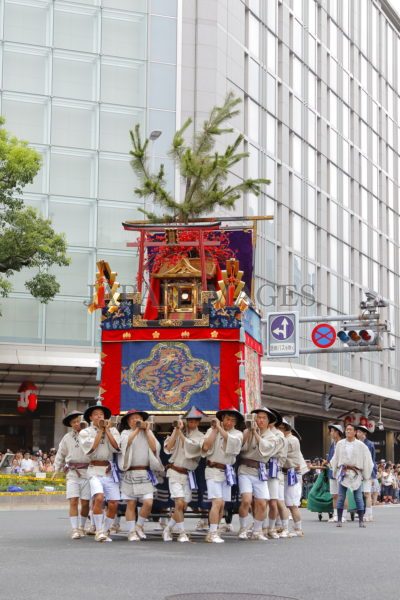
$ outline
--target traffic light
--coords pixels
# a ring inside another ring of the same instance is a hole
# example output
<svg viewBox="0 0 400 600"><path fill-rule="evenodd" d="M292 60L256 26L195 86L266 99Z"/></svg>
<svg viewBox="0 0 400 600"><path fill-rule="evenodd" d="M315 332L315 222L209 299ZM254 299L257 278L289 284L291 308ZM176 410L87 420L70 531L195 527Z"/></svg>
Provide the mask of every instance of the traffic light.
<svg viewBox="0 0 400 600"><path fill-rule="evenodd" d="M322 395L321 399L323 408L327 413L332 408L333 404L332 400L331 402L332 395L325 392Z"/></svg>
<svg viewBox="0 0 400 600"><path fill-rule="evenodd" d="M350 346L364 346L373 345L377 343L378 334L374 331L370 329L363 329L359 330L354 329L350 330L342 330L338 332L337 337L344 343Z"/></svg>

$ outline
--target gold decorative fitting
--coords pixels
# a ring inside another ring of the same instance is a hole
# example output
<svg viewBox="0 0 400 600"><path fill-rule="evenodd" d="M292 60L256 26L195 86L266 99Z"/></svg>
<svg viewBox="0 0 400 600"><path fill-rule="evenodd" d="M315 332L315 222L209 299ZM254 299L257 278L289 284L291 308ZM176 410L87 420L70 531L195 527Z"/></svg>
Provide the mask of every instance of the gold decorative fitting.
<svg viewBox="0 0 400 600"><path fill-rule="evenodd" d="M168 319L162 319L158 322L161 326L172 327L172 326L179 327L183 325L183 321L182 320Z"/></svg>
<svg viewBox="0 0 400 600"><path fill-rule="evenodd" d="M130 339L131 337L131 333L127 332L125 332L122 337L125 339Z"/></svg>
<svg viewBox="0 0 400 600"><path fill-rule="evenodd" d="M219 334L219 332L214 330L215 331L212 331L210 335L211 335L212 338L217 338Z"/></svg>
<svg viewBox="0 0 400 600"><path fill-rule="evenodd" d="M187 277L201 278L201 266L199 258L181 258L175 265L163 264L157 273L152 273L150 277L158 279L164 278L166 279L175 278ZM216 271L216 266L214 262L210 260L206 260L206 275L208 279L214 276Z"/></svg>
<svg viewBox="0 0 400 600"><path fill-rule="evenodd" d="M158 339L160 337L160 333L158 331L154 331L152 334L152 337L156 339Z"/></svg>
<svg viewBox="0 0 400 600"><path fill-rule="evenodd" d="M142 302L142 293L138 292L134 293L133 292L132 299L133 304L139 304L139 306Z"/></svg>
<svg viewBox="0 0 400 600"><path fill-rule="evenodd" d="M185 331L181 333L181 337L187 338L190 337L190 333L187 331Z"/></svg>
<svg viewBox="0 0 400 600"><path fill-rule="evenodd" d="M148 325L147 321L143 319L141 315L134 315L132 319L132 325L135 327L147 327Z"/></svg>
<svg viewBox="0 0 400 600"><path fill-rule="evenodd" d="M206 327L209 326L209 315L202 315L201 319L195 319L194 322L194 326L202 326Z"/></svg>
<svg viewBox="0 0 400 600"><path fill-rule="evenodd" d="M212 299L216 296L216 292L212 291L202 291L201 294L201 303L207 302L208 300Z"/></svg>

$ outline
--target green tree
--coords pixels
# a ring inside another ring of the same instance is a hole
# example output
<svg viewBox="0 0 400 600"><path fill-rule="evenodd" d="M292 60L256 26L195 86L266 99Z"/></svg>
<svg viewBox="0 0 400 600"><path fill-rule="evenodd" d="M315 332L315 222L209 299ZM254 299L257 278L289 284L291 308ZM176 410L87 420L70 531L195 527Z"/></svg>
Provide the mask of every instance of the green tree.
<svg viewBox="0 0 400 600"><path fill-rule="evenodd" d="M34 208L25 207L21 195L24 186L32 182L41 165L41 156L33 149L28 147L27 142L22 141L11 135L4 129L4 119L0 117L0 296L6 297L13 288L9 279L14 274L24 268L35 268L38 272L24 284L32 295L43 303L48 303L60 289L54 275L50 275L47 271L52 265L67 266L70 261L66 255L66 242L63 234L56 234L51 226L51 222L40 217Z"/></svg>
<svg viewBox="0 0 400 600"><path fill-rule="evenodd" d="M158 173L151 173L147 151L149 139L142 140L138 123L130 133L133 149L129 152L132 156L131 165L140 180L140 187L135 189L135 194L144 199L152 198L154 203L166 211L161 217L140 208L150 221L172 221L179 220L185 222L210 212L217 207L232 209L243 193L250 192L259 196L262 184L270 184L269 180L260 178L256 179L246 179L235 185L229 185L227 181L233 166L249 155L238 150L243 140L243 135L238 135L233 144L227 146L222 154L213 150L218 136L224 133L230 133L234 130L224 124L239 113L237 106L241 100L231 92L227 96L222 106L212 108L208 119L204 122L201 130L195 134L191 147L185 143L184 133L193 121L189 118L175 134L169 154L174 160L179 169L181 177L184 182L185 194L182 202L177 202L166 189L164 165L160 166Z"/></svg>

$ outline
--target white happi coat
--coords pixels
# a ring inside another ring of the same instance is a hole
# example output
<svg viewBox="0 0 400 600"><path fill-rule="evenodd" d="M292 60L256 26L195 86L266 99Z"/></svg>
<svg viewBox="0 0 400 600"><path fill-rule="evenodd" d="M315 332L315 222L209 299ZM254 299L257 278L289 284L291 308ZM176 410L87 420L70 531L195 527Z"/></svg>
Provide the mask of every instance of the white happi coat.
<svg viewBox="0 0 400 600"><path fill-rule="evenodd" d="M300 443L297 437L291 434L286 436L287 444L287 453L286 460L283 466L287 469L294 468L298 471L303 475L305 473L309 470L306 463L301 451Z"/></svg>
<svg viewBox="0 0 400 600"><path fill-rule="evenodd" d="M250 435L242 447L240 454L240 458L250 459L259 462L267 463L270 457L274 456L276 451L276 447L278 439L274 434L271 429L268 428L260 435L261 439L258 443L254 435ZM257 467L251 467L244 464L240 464L238 471L239 474L244 474L258 477L258 471Z"/></svg>
<svg viewBox="0 0 400 600"><path fill-rule="evenodd" d="M62 471L66 466L67 476L66 474L67 479L80 477L87 478L87 468L77 469L68 467L72 463L88 464L90 460L85 452L84 452L80 443L80 432L76 432L75 430L72 430L65 434L60 443L55 458L54 467L55 465L55 471Z"/></svg>
<svg viewBox="0 0 400 600"><path fill-rule="evenodd" d="M331 461L331 466L334 478L338 480L341 465L349 465L357 468L357 471L347 469L344 477L340 483L344 486L353 490L358 489L362 483L362 480L367 480L371 478L373 467L373 463L369 449L364 443L358 440L354 440L351 444L355 444L350 454L347 449L346 440L344 439L337 442L334 455Z"/></svg>
<svg viewBox="0 0 400 600"><path fill-rule="evenodd" d="M206 457L208 461L220 463L227 465L233 465L241 449L243 438L243 433L234 428L228 432L228 439L226 442L220 432L217 433L213 446L207 451L202 451L202 456ZM205 480L210 479L221 482L226 480L225 472L217 468L206 466L205 473ZM209 428L205 435L205 439L210 436L213 431L213 428Z"/></svg>
<svg viewBox="0 0 400 600"><path fill-rule="evenodd" d="M128 448L128 439L133 430L129 429L121 432L121 437L120 442L121 452L118 458L119 467L122 472L121 477L121 490L123 495L134 496L139 496L153 492L155 488L149 479L147 471L149 469L159 473L164 471L163 466L160 460L159 455L161 447L160 443L156 439L156 451L154 454L149 446L145 431L141 430ZM129 467L142 466L146 469L134 470L128 470Z"/></svg>
<svg viewBox="0 0 400 600"><path fill-rule="evenodd" d="M202 455L202 446L205 436L196 428L195 430L186 432L184 443L178 436L172 450L168 451L166 447L171 436L167 437L164 443L164 452L170 456L169 462L178 467L192 471L196 469ZM167 469L167 478L172 482L185 483L189 475L187 475L176 471L172 469Z"/></svg>
<svg viewBox="0 0 400 600"><path fill-rule="evenodd" d="M91 425L80 432L79 437L82 449L89 458L90 461L107 461L111 462L113 459L113 454L119 452L111 444L105 433L103 432L101 439L96 449L93 451L93 445L99 429L93 425ZM88 468L88 477L99 476L105 476L106 474L112 477L111 472L106 473L107 467L105 466L96 466L90 465ZM120 443L120 434L115 427L110 428L110 431L119 447Z"/></svg>

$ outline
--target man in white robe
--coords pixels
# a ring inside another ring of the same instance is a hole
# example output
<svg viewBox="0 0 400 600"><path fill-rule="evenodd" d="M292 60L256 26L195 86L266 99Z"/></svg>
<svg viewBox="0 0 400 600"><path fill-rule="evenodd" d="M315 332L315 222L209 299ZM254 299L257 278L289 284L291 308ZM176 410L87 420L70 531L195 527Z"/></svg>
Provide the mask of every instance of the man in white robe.
<svg viewBox="0 0 400 600"><path fill-rule="evenodd" d="M331 464L333 475L338 482L338 493L337 510L338 518L337 527L342 527L342 517L347 488L353 490L359 519L359 526L364 528L366 527L363 519L364 513L364 506L362 486L363 480L367 480L371 478L373 467L373 463L369 449L364 443L356 439L356 428L353 424L348 424L345 429L345 439L337 442Z"/></svg>
<svg viewBox="0 0 400 600"><path fill-rule="evenodd" d="M233 407L218 411L210 429L206 433L202 448L203 454L207 459L205 473L208 498L212 504L209 515L210 529L205 540L212 543L223 543L224 541L219 534L218 527L223 515L225 502L231 500L231 487L234 481L233 466L241 449L243 437L243 433L235 428L238 423L244 421L243 415Z"/></svg>

